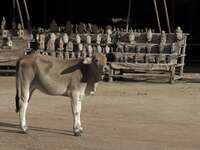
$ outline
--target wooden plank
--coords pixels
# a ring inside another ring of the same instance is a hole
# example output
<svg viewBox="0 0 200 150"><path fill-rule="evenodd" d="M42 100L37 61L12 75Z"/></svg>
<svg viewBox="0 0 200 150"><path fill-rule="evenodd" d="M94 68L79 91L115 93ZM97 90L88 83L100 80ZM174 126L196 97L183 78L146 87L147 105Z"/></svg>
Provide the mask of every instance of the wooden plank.
<svg viewBox="0 0 200 150"><path fill-rule="evenodd" d="M15 73L17 71L14 69L0 69L0 73Z"/></svg>
<svg viewBox="0 0 200 150"><path fill-rule="evenodd" d="M116 70L124 69L128 70L141 71L160 71L158 70L162 71L161 70L165 71L169 71L172 65L176 65L174 64L155 64L151 63L153 64L147 63L131 63L117 62L113 62L111 63L110 64L112 69L118 69Z"/></svg>
<svg viewBox="0 0 200 150"><path fill-rule="evenodd" d="M127 74L126 73L122 75L118 74L112 75L112 77L138 77L136 76L142 77L146 77L150 76L157 77L167 77L170 75L168 74L162 74L148 73L141 73Z"/></svg>
<svg viewBox="0 0 200 150"><path fill-rule="evenodd" d="M136 55L139 56L143 56L147 55L152 56L158 56L162 55L163 56L169 56L176 57L180 56L176 53L136 53L132 52L134 53L130 52L113 52L114 55L117 55L122 57L127 56L128 56L132 57ZM179 55L182 56L186 56L184 55Z"/></svg>
<svg viewBox="0 0 200 150"><path fill-rule="evenodd" d="M11 66L15 66L17 60L24 55L24 51L20 49L1 49L0 52L0 66L8 65Z"/></svg>
<svg viewBox="0 0 200 150"><path fill-rule="evenodd" d="M20 39L16 37L13 37L12 41L13 43L13 47L11 49L2 47L0 49L0 66L15 66L18 59L23 56L25 55L25 50L27 46L27 41L23 39ZM0 42L4 41L2 40L4 39L0 39Z"/></svg>

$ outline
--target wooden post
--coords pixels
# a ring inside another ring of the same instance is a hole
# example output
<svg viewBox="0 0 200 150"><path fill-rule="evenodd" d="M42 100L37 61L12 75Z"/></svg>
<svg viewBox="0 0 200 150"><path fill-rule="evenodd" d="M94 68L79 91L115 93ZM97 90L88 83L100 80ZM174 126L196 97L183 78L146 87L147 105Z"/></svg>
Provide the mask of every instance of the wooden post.
<svg viewBox="0 0 200 150"><path fill-rule="evenodd" d="M181 61L180 73L180 77L183 77L183 73L185 60L185 54L186 48L187 34L184 38L184 48L183 46L181 54L182 56L180 61Z"/></svg>
<svg viewBox="0 0 200 150"><path fill-rule="evenodd" d="M175 79L175 66L173 64L170 69L170 81L169 81L172 85L174 83Z"/></svg>
<svg viewBox="0 0 200 150"><path fill-rule="evenodd" d="M141 47L137 46L136 47L135 60L135 64L139 63L138 62L138 56L140 52L140 48Z"/></svg>
<svg viewBox="0 0 200 150"><path fill-rule="evenodd" d="M110 71L108 77L109 82L113 82L113 79L114 71L111 66L111 63L110 66Z"/></svg>

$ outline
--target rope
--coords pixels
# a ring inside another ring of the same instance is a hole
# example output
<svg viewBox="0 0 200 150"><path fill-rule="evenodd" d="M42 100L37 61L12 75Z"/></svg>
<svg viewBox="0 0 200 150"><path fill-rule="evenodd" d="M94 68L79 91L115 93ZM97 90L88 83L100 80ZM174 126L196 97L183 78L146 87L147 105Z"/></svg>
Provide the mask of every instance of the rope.
<svg viewBox="0 0 200 150"><path fill-rule="evenodd" d="M15 0L13 0L13 18L16 19L16 17L15 10L16 12Z"/></svg>
<svg viewBox="0 0 200 150"><path fill-rule="evenodd" d="M27 3L26 5L26 0L23 0L25 8L27 19L29 22L30 20L30 16L28 10Z"/></svg>
<svg viewBox="0 0 200 150"><path fill-rule="evenodd" d="M22 16L21 9L19 3L19 2L20 1L16 0L17 5L20 17L21 25L22 23L22 29L24 29L24 24Z"/></svg>
<svg viewBox="0 0 200 150"><path fill-rule="evenodd" d="M154 0L154 5L157 19L159 30L160 34L162 30L161 31L161 26L159 17L157 5L156 0Z"/></svg>
<svg viewBox="0 0 200 150"><path fill-rule="evenodd" d="M167 25L168 25L168 29L169 33L171 33L171 29L169 20L169 16L168 13L166 0L162 0L164 1L164 5L166 17Z"/></svg>
<svg viewBox="0 0 200 150"><path fill-rule="evenodd" d="M127 19L126 32L128 32L129 24L130 16L131 8L131 4L132 0L129 0L128 12Z"/></svg>

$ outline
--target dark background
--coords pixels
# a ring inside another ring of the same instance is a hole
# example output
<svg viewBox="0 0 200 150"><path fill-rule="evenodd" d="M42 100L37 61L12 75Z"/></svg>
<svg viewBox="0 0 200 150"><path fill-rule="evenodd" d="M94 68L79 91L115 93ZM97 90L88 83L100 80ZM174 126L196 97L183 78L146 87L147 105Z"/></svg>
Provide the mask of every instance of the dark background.
<svg viewBox="0 0 200 150"><path fill-rule="evenodd" d="M101 26L112 24L111 18L126 18L128 9L128 0L62 0L27 0L28 7L31 18L32 25L35 27L41 26L44 27L48 27L51 21L55 19L58 25L65 25L66 21L70 20L74 23L85 22L89 22L94 23ZM169 17L171 25L173 32L177 26L181 26L184 32L189 33L186 62L187 64L191 64L200 63L200 44L199 15L200 5L198 4L198 0L165 0L167 1ZM130 26L135 29L143 29L146 27L155 29L158 33L158 28L155 11L154 7L153 0L132 0L132 5L130 17ZM19 16L17 10L13 12L12 4L12 0L1 0L0 5L0 20L4 15L9 25L15 12L17 21L19 22ZM157 0L158 9L160 17L162 29L167 31L167 24L165 18L165 14L164 9L163 0ZM23 14L24 21L26 22L26 17L24 9L23 0L19 0ZM119 25L125 28L126 24L122 23Z"/></svg>

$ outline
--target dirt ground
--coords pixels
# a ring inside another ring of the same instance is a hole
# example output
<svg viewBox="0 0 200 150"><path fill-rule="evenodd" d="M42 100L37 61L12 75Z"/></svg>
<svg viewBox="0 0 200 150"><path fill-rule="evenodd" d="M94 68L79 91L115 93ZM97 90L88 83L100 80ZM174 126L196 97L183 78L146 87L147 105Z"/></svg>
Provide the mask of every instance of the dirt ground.
<svg viewBox="0 0 200 150"><path fill-rule="evenodd" d="M200 150L200 144L200 74L186 74L185 78L181 81L174 84L163 83L155 81L136 80L128 81L118 81L111 83L102 82L99 86L97 92L94 96L86 97L83 102L82 113L82 123L84 128L84 132L81 137L74 137L72 131L72 116L69 98L48 96L38 91L35 92L30 102L28 113L28 120L29 130L28 134L21 134L19 127L18 115L14 112L15 108L14 102L15 92L15 77L0 77L0 150Z"/></svg>

